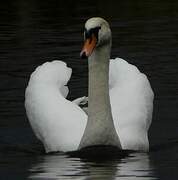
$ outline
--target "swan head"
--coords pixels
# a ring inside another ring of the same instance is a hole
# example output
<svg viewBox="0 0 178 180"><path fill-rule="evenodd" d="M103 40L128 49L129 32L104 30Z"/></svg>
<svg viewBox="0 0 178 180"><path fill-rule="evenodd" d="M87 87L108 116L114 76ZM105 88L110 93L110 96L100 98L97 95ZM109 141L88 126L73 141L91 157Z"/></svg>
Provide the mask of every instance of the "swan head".
<svg viewBox="0 0 178 180"><path fill-rule="evenodd" d="M94 17L87 20L85 24L84 37L84 45L82 50L80 54L81 58L85 58L89 57L96 48L101 47L108 44L110 45L111 43L111 32L110 27L107 21L102 18L98 17Z"/></svg>

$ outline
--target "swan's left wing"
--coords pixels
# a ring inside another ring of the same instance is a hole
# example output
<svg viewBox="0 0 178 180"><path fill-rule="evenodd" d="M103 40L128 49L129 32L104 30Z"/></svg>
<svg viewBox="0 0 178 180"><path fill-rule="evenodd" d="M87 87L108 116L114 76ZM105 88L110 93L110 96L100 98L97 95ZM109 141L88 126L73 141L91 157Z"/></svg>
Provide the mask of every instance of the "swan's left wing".
<svg viewBox="0 0 178 180"><path fill-rule="evenodd" d="M45 147L46 152L55 151L68 151L77 150L86 125L87 120L87 116L83 110L78 106L74 103L66 99L68 92L67 82L68 82L71 76L72 70L68 68L64 62L60 61L54 61L45 63L37 68L32 74L29 81L25 96L25 104L27 115L33 130L36 135L43 143Z"/></svg>
<svg viewBox="0 0 178 180"><path fill-rule="evenodd" d="M110 78L109 76L110 82L110 96L113 116L115 127L119 136L121 143L123 149L143 150L147 151L149 148L149 144L147 134L147 132L151 123L152 117L153 103L153 99L154 95L149 82L146 76L137 69L136 66L130 64L124 60L119 58L110 61Z"/></svg>

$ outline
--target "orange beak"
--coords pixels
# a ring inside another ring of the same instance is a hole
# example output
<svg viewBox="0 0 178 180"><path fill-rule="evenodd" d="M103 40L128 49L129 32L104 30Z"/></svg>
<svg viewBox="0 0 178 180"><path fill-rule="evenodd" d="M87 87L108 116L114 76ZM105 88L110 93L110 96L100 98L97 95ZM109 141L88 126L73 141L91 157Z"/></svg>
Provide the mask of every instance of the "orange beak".
<svg viewBox="0 0 178 180"><path fill-rule="evenodd" d="M84 45L80 54L81 59L82 58L86 58L89 57L92 53L96 45L97 41L97 39L93 33L91 37L92 38L87 38L84 43Z"/></svg>

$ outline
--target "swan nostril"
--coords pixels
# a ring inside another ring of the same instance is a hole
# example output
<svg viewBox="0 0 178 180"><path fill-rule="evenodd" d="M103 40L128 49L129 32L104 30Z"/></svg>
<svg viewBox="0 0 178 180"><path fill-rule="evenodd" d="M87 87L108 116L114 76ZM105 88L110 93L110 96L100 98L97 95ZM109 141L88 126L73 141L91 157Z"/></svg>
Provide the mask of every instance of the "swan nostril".
<svg viewBox="0 0 178 180"><path fill-rule="evenodd" d="M86 59L87 57L85 50L84 52L83 50L80 54L81 59Z"/></svg>

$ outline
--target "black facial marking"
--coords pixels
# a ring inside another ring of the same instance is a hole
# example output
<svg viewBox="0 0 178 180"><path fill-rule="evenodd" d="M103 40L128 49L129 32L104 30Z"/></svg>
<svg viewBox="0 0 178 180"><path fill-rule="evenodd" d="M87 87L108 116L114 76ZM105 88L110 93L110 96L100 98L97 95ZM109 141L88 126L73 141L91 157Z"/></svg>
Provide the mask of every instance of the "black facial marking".
<svg viewBox="0 0 178 180"><path fill-rule="evenodd" d="M92 39L92 34L94 34L98 42L98 35L99 31L101 28L99 25L98 27L92 28L88 30L85 28L84 32L85 36L85 39L90 39L90 44Z"/></svg>

